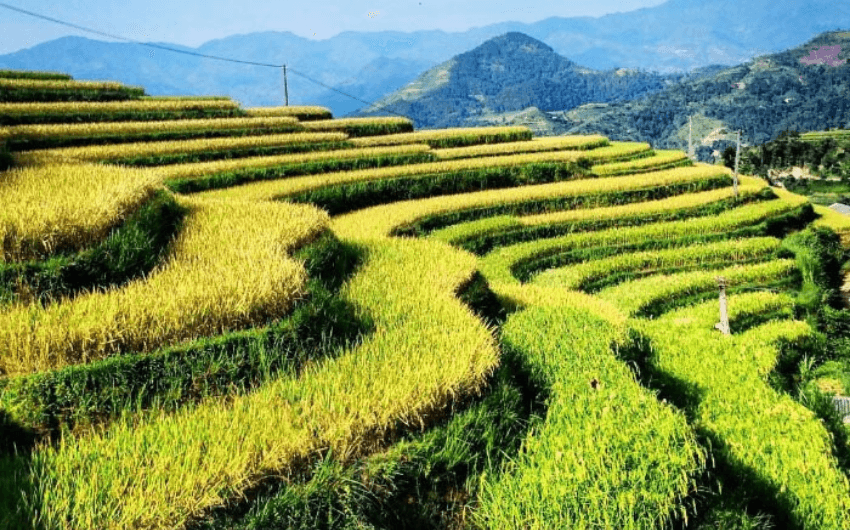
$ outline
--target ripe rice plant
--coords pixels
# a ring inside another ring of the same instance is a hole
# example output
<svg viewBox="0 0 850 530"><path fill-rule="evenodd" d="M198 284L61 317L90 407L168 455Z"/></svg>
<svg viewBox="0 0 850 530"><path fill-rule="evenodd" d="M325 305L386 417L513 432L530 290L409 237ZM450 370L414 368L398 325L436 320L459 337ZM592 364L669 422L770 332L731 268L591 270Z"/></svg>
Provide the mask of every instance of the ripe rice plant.
<svg viewBox="0 0 850 530"><path fill-rule="evenodd" d="M610 145L607 137L596 135L589 136L567 136L561 137L539 138L517 142L493 143L479 144L466 147L460 147L444 149L435 149L434 154L440 159L445 160L486 156L576 149L592 149Z"/></svg>
<svg viewBox="0 0 850 530"><path fill-rule="evenodd" d="M0 70L0 78L5 79L30 79L53 80L61 80L68 81L72 80L72 76L62 73L33 71L13 70Z"/></svg>
<svg viewBox="0 0 850 530"><path fill-rule="evenodd" d="M532 132L527 127L482 127L480 128L456 128L429 130L353 139L352 142L359 146L396 145L415 143L426 143L433 148L454 148L484 144L532 140Z"/></svg>
<svg viewBox="0 0 850 530"><path fill-rule="evenodd" d="M332 118L331 111L325 107L315 106L282 106L278 107L254 107L245 109L246 114L251 117L293 117L300 121L323 120Z"/></svg>
<svg viewBox="0 0 850 530"><path fill-rule="evenodd" d="M711 440L715 458L733 479L741 482L763 503L773 507L788 525L801 528L843 529L850 527L850 484L847 477L837 466L829 433L813 413L789 397L772 389L766 380L778 360L778 343L801 340L812 332L804 322L775 320L741 333L725 336L713 329L717 316L716 302L712 302L672 312L656 320L640 321L634 325L650 340L652 352L649 361L654 370L679 383L679 397L695 418L702 436ZM730 322L751 315L767 314L779 311L790 313L793 303L789 298L763 292L729 297Z"/></svg>
<svg viewBox="0 0 850 530"><path fill-rule="evenodd" d="M410 132L413 128L412 121L406 118L394 117L369 117L367 118L349 118L305 121L301 124L309 131L341 131L353 137L363 137Z"/></svg>
<svg viewBox="0 0 850 530"><path fill-rule="evenodd" d="M581 152L583 158L588 161L592 162L624 159L629 160L638 157L649 157L654 153L648 143L632 142L613 142L606 146L586 151Z"/></svg>
<svg viewBox="0 0 850 530"><path fill-rule="evenodd" d="M692 164L685 153L681 151L671 150L655 150L653 155L642 158L620 162L613 162L592 166L591 171L595 174L602 176L607 176L625 174L632 174L644 171L657 170L680 165L690 165Z"/></svg>
<svg viewBox="0 0 850 530"><path fill-rule="evenodd" d="M426 145L407 145L386 147L342 149L271 156L250 157L242 159L180 164L160 168L155 170L162 180L168 182L170 187L180 192L191 192L233 186L255 180L269 180L280 179L295 180L295 176L360 166L372 167L430 160L429 149ZM255 183L247 185L237 189L258 185ZM358 170L359 173L379 170ZM219 194L226 195L227 190L222 190Z"/></svg>
<svg viewBox="0 0 850 530"><path fill-rule="evenodd" d="M45 307L19 304L0 314L0 372L7 374L33 373L91 361L126 352L147 352L173 343L259 324L282 316L302 292L307 277L300 262L284 256L288 252L317 236L326 226L326 215L309 206L269 203L257 204L223 203L182 199L181 204L190 209L183 228L165 262L145 279L136 280L116 289L88 294Z"/></svg>
<svg viewBox="0 0 850 530"><path fill-rule="evenodd" d="M574 162L587 156L594 151L556 151L515 155L434 162L369 170L333 173L275 181L249 184L238 188L209 192L211 196L222 198L238 198L244 200L271 200L328 187L355 183L460 172L467 170L494 170L498 168L537 164Z"/></svg>
<svg viewBox="0 0 850 530"><path fill-rule="evenodd" d="M69 89L92 90L117 91L126 88L134 88L141 91L141 87L129 87L118 82L100 81L51 80L10 78L4 78L0 77L0 89L8 90L21 89Z"/></svg>
<svg viewBox="0 0 850 530"><path fill-rule="evenodd" d="M534 383L548 390L546 419L537 432L528 434L521 450L499 475L484 477L479 505L473 516L482 528L576 529L607 528L637 529L662 527L673 519L686 519L683 500L696 490L695 477L704 469L704 454L684 416L668 405L661 404L650 391L642 388L627 365L617 359L610 347L621 338L616 327L586 311L566 306L528 309L510 317L502 330L502 345L525 363Z"/></svg>
<svg viewBox="0 0 850 530"><path fill-rule="evenodd" d="M820 217L812 224L815 226L820 226L829 228L837 233L841 238L842 244L846 246L850 245L850 218L827 207L820 205L813 205L814 211Z"/></svg>
<svg viewBox="0 0 850 530"><path fill-rule="evenodd" d="M685 298L698 293L709 292L716 296L717 286L717 277L724 277L729 288L750 284L763 284L794 276L798 271L796 261L788 259L779 259L760 263L745 265L737 265L718 270L696 271L657 275L626 282L608 287L596 293L598 297L615 305L630 315L640 315L654 304Z"/></svg>
<svg viewBox="0 0 850 530"><path fill-rule="evenodd" d="M370 215L343 215L334 219L335 229L349 233L379 234L386 235L399 228L411 225L425 218L466 211L484 210L490 208L558 198L590 196L644 189L678 185L697 182L719 174L716 170L709 171L704 168L688 168L629 177L615 177L608 179L584 179L505 189L491 190L401 202L390 205L373 207L363 211ZM456 241L451 237L437 237L446 242Z"/></svg>
<svg viewBox="0 0 850 530"><path fill-rule="evenodd" d="M181 96L144 96L140 99L161 101L202 100L231 100L230 96L222 96L208 95L196 96L192 95L188 96Z"/></svg>
<svg viewBox="0 0 850 530"><path fill-rule="evenodd" d="M156 176L146 171L94 165L57 164L32 168L16 169L6 172L0 180L0 233L2 244L2 261L14 261L45 258L56 252L81 249L105 238L110 229L119 224L122 219L152 197L156 190L158 182Z"/></svg>
<svg viewBox="0 0 850 530"><path fill-rule="evenodd" d="M610 229L594 232L578 233L560 237L529 242L498 248L486 256L481 262L482 272L490 281L515 285L518 281L513 275L513 270L522 263L578 249L594 247L616 247L637 246L646 241L666 241L691 236L704 237L713 234L722 235L793 211L808 201L804 200L780 199L743 206L714 216L640 226Z"/></svg>
<svg viewBox="0 0 850 530"><path fill-rule="evenodd" d="M148 165L131 163L137 160L164 158L169 155L185 158L192 154L203 153L232 153L237 154L241 151L259 148L285 147L312 143L316 144L341 143L348 137L342 133L291 133L287 134L262 135L232 138L220 138L102 145L31 151L18 156L19 163L32 165L56 162L104 161L129 165Z"/></svg>
<svg viewBox="0 0 850 530"><path fill-rule="evenodd" d="M233 396L226 400L213 399L173 414L154 413L113 425L107 431L76 439L64 438L56 447L38 446L29 463L0 459L0 466L28 469L39 486L32 491L24 489L23 498L12 471L0 474L0 490L12 493L1 501L16 503L22 519L48 528L113 529L132 527L180 527L203 510L243 492L263 476L296 473L300 462L328 449L343 462L372 449L401 424L418 425L431 413L444 409L452 399L478 391L499 360L491 332L453 295L475 270L475 260L467 254L424 241L367 242L368 261L345 288L347 295L375 320L375 332L344 355L305 369L300 377L275 380L251 394Z"/></svg>
<svg viewBox="0 0 850 530"><path fill-rule="evenodd" d="M617 226L628 226L660 221L668 221L698 216L707 213L717 213L738 204L760 199L765 192L765 185L755 185L739 188L739 197L736 202L731 186L690 193L678 193L666 198L633 202L614 201L615 206L597 206L591 201L587 207L554 211L529 215L489 217L448 226L430 233L430 237L472 250L478 254L484 254L494 247L542 237L554 237L559 231L563 234L582 231L595 230ZM667 182L664 189L673 191L675 185L683 183ZM647 182L633 177L629 178L636 182Z"/></svg>
<svg viewBox="0 0 850 530"><path fill-rule="evenodd" d="M780 240L770 237L760 237L747 239L736 239L662 250L624 253L607 258L589 261L565 267L546 270L534 276L531 281L540 286L581 290L598 290L601 284L605 287L605 279L611 277L617 278L618 274L627 273L638 276L671 269L680 269L696 267L708 268L735 263L742 263L757 260L766 260L778 251Z"/></svg>
<svg viewBox="0 0 850 530"><path fill-rule="evenodd" d="M0 103L0 125L15 125L45 123L65 123L77 121L125 121L129 119L146 120L157 120L169 117L178 118L196 118L214 116L230 117L241 113L236 102L220 100L186 100L168 101L146 100L131 100L129 101L95 102L46 102L24 103Z"/></svg>
<svg viewBox="0 0 850 530"><path fill-rule="evenodd" d="M250 118L234 118L192 119L157 121L70 123L23 125L11 126L4 129L9 133L11 147L18 151L54 147L122 143L146 140L156 140L243 135L257 135L269 132L296 132L302 129L294 117Z"/></svg>

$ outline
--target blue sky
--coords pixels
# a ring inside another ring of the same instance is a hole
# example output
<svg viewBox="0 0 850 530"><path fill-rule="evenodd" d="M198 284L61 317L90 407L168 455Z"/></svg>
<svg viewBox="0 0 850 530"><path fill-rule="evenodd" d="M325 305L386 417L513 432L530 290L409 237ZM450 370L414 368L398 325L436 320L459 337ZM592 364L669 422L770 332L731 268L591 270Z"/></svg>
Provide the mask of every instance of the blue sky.
<svg viewBox="0 0 850 530"><path fill-rule="evenodd" d="M139 40L174 43L191 46L228 35L261 31L289 31L303 37L325 39L344 31L379 31L386 30L409 31L436 29L458 31L504 21L533 22L550 17L595 16L659 5L666 0L535 1L469 0L344 0L322 1L194 0L1 0L6 4L107 32ZM0 7L0 54L8 53L67 35L87 35L81 32L14 12Z"/></svg>

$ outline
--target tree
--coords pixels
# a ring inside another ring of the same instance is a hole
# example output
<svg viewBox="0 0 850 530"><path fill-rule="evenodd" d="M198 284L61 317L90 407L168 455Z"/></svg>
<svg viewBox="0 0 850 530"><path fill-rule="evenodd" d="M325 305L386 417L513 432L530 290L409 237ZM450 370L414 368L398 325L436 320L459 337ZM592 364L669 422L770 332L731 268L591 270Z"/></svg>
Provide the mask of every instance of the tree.
<svg viewBox="0 0 850 530"><path fill-rule="evenodd" d="M729 146L723 151L722 156L724 165L729 168L734 170L736 153L736 146Z"/></svg>

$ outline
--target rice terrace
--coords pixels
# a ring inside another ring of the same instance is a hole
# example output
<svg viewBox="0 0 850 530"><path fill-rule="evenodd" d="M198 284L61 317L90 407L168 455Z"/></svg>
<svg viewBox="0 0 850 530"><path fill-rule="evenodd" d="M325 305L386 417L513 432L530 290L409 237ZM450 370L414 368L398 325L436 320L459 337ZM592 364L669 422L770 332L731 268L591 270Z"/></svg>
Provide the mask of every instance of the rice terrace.
<svg viewBox="0 0 850 530"><path fill-rule="evenodd" d="M486 528L491 529L850 528L850 450L847 427L814 374L850 338L850 316L839 293L850 219L766 181L691 159L683 151L654 149L647 143L612 141L601 135L536 137L524 126L416 130L402 117L333 118L327 108L300 106L243 108L227 97L153 97L121 83L77 81L59 73L1 72L0 138L6 170L0 173L0 527L9 529ZM724 278L730 335L718 331L718 278Z"/></svg>

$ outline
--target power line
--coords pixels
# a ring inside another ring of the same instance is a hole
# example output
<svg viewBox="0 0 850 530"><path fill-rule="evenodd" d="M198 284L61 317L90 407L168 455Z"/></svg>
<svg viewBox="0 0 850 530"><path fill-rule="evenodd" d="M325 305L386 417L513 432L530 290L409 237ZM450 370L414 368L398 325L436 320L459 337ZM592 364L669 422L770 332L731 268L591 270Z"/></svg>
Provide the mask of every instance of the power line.
<svg viewBox="0 0 850 530"><path fill-rule="evenodd" d="M282 65L243 60L178 49L153 43L144 42L134 39L101 31L51 17L23 9L0 2L0 7L23 14L86 32L117 40L128 42L161 50L197 57L234 63L280 69L286 67L287 71L295 74L313 83L369 106L374 106L374 103L368 102L317 80L307 75L287 67L286 65ZM407 118L407 116L379 106L376 110L382 110L395 115Z"/></svg>

